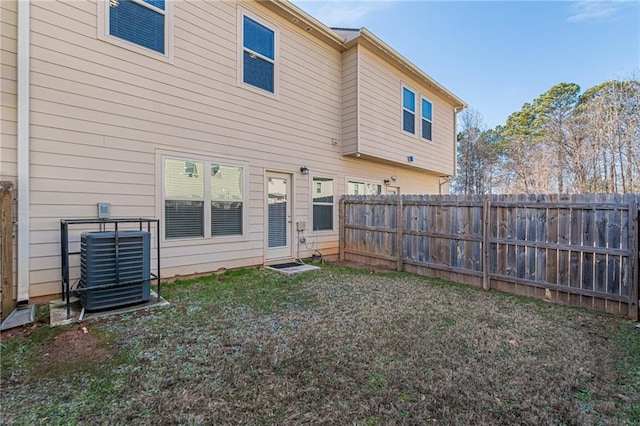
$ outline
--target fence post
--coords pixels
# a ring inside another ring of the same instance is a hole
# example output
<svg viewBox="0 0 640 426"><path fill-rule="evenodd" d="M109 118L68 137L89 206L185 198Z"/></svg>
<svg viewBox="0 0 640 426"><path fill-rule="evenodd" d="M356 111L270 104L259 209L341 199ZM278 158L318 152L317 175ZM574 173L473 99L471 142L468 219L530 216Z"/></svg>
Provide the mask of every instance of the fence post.
<svg viewBox="0 0 640 426"><path fill-rule="evenodd" d="M638 321L638 299L639 295L638 291L639 281L639 274L638 255L640 248L638 242L638 202L634 202L629 205L630 224L629 225L629 248L631 251L629 262L630 266L631 281L630 286L628 306L629 311L628 315L630 320Z"/></svg>
<svg viewBox="0 0 640 426"><path fill-rule="evenodd" d="M13 183L8 181L4 181L0 183L0 212L1 240L0 244L1 248L1 270L2 274L1 293L1 305L2 317L6 318L15 307L13 297L13 196Z"/></svg>
<svg viewBox="0 0 640 426"><path fill-rule="evenodd" d="M489 198L483 201L483 237L482 250L483 260L482 264L483 276L483 283L482 285L484 290L490 290L491 286L490 277L490 247L491 213L490 215L491 203Z"/></svg>
<svg viewBox="0 0 640 426"><path fill-rule="evenodd" d="M345 258L345 241L346 237L345 232L345 201L344 196L340 199L339 206L339 260L344 262Z"/></svg>
<svg viewBox="0 0 640 426"><path fill-rule="evenodd" d="M397 251L397 264L396 268L399 272L403 270L403 259L404 255L403 242L403 230L404 226L403 221L403 201L401 195L397 195L397 209L396 213L397 217L396 223Z"/></svg>

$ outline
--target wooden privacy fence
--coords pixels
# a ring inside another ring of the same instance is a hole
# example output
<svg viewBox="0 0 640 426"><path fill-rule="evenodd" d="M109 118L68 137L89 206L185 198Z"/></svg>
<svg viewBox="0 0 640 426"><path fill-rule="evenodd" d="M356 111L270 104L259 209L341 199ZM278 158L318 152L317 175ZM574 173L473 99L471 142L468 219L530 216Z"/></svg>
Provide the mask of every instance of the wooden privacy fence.
<svg viewBox="0 0 640 426"><path fill-rule="evenodd" d="M340 203L340 258L376 266L383 266L489 289L546 299L569 305L590 308L638 320L638 206L640 194L587 194L583 195L507 195L481 196L429 195L345 196Z"/></svg>

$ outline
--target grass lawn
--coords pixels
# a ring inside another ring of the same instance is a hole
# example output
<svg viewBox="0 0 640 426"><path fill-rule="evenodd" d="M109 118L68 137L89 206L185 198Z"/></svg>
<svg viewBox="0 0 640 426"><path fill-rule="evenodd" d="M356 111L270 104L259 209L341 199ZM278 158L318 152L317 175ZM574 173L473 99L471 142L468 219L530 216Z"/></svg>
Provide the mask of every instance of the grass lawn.
<svg viewBox="0 0 640 426"><path fill-rule="evenodd" d="M173 304L169 307L56 329L40 327L27 336L2 341L1 404L2 424L350 424L373 425L400 424L520 424L541 425L640 424L640 331L632 322L602 314L442 282L402 273L381 273L326 264L322 270L287 279L268 270L238 270L219 275L163 285L163 295Z"/></svg>

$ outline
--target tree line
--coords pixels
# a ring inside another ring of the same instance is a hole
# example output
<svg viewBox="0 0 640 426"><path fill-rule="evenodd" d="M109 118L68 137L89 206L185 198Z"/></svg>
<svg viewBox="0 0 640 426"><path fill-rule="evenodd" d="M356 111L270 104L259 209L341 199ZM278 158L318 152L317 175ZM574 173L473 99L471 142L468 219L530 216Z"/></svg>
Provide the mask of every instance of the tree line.
<svg viewBox="0 0 640 426"><path fill-rule="evenodd" d="M625 193L640 192L640 80L636 78L621 80L611 80L582 91L575 83L559 83L509 116L505 124L488 130L484 125L481 114L473 109L467 109L460 115L457 139L457 175L452 184L452 192L468 194L511 193Z"/></svg>

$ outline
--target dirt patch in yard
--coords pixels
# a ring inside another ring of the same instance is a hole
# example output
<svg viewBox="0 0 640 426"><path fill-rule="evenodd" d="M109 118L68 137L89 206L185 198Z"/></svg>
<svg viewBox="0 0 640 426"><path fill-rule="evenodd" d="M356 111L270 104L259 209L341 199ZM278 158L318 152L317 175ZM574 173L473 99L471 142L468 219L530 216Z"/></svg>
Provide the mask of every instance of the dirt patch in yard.
<svg viewBox="0 0 640 426"><path fill-rule="evenodd" d="M4 341L18 337L27 337L31 335L34 331L44 326L46 324L37 321L35 323L13 328L5 330L0 333L0 341L4 342Z"/></svg>
<svg viewBox="0 0 640 426"><path fill-rule="evenodd" d="M54 340L44 345L36 359L36 366L32 374L37 374L62 367L71 366L79 366L95 363L110 358L113 352L109 341L103 336L96 333L86 326L76 326L57 335Z"/></svg>

